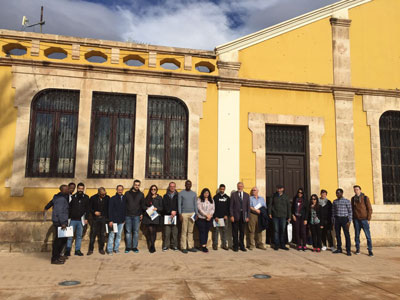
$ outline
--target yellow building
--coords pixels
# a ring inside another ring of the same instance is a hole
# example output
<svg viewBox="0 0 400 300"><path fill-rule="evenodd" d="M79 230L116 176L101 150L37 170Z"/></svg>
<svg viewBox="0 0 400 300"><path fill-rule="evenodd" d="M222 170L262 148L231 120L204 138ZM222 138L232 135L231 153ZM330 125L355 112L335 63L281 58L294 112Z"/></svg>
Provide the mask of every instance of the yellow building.
<svg viewBox="0 0 400 300"><path fill-rule="evenodd" d="M0 250L13 251L41 248L44 238L40 212L62 183L85 182L89 196L101 185L111 194L118 183L130 188L133 178L140 179L145 190L154 183L164 190L172 179L181 190L186 179L191 179L195 190L207 187L214 191L222 182L232 191L238 181L243 181L247 190L256 185L262 195L271 196L277 183L283 183L290 196L301 185L309 195L325 188L333 201L336 188L343 188L348 199L353 195L352 186L358 183L373 202L372 233L374 244L400 244L400 76L400 0L344 0L219 46L213 51L205 51L4 30L0 30L0 138L3 142L0 154Z"/></svg>

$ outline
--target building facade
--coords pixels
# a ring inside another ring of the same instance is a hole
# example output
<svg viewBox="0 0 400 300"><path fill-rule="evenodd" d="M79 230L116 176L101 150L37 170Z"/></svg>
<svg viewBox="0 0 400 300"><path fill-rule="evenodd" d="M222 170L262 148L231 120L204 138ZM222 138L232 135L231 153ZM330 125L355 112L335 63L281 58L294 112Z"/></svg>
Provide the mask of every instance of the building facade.
<svg viewBox="0 0 400 300"><path fill-rule="evenodd" d="M90 196L102 185L112 194L118 183L130 188L134 179L140 179L145 190L155 183L164 190L170 181L176 181L178 189L183 189L185 179L192 180L195 192L207 187L215 191L220 183L226 184L228 190L234 190L238 181L243 181L246 189L257 186L262 196L271 196L277 183L284 184L289 195L293 195L297 187L304 187L309 196L325 188L333 201L336 188L343 188L348 199L353 195L352 186L358 183L373 202L372 234L376 245L400 245L400 82L400 3L396 0L343 0L331 5L238 39L208 51L157 46L4 30L0 30L0 136L3 143L0 155L0 226L2 233L0 245L2 251L21 251L41 248L47 231L40 212L62 183L83 181Z"/></svg>

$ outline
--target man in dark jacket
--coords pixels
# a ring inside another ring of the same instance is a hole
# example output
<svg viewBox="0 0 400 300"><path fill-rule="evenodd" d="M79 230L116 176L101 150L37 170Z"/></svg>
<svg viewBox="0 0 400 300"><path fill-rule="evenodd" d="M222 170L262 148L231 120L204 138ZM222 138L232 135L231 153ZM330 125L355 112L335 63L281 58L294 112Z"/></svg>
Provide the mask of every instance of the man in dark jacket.
<svg viewBox="0 0 400 300"><path fill-rule="evenodd" d="M290 250L285 246L286 227L286 223L290 222L291 210L291 206L289 198L284 192L284 187L281 185L276 185L277 191L271 198L268 207L268 211L269 217L273 219L274 229L274 250L278 250L280 246L280 248L284 250Z"/></svg>
<svg viewBox="0 0 400 300"><path fill-rule="evenodd" d="M141 184L140 180L134 180L133 186L130 190L125 193L126 201L126 218L125 222L126 234L126 246L125 253L129 253L131 250L136 253L140 252L138 251L138 245L140 222L143 214L142 207L144 200L144 195L139 189ZM132 238L132 233L133 235L133 241Z"/></svg>
<svg viewBox="0 0 400 300"><path fill-rule="evenodd" d="M89 250L87 256L93 254L95 240L97 235L99 249L99 253L103 255L105 254L104 248L105 234L105 227L107 222L108 214L108 208L110 196L106 195L106 191L104 187L100 187L97 194L92 196L89 201L90 205L90 213L92 217L91 231L90 234Z"/></svg>
<svg viewBox="0 0 400 300"><path fill-rule="evenodd" d="M61 258L61 253L67 241L67 238L58 238L58 227L62 227L60 228L65 231L68 224L69 209L68 200L68 189L67 185L60 185L60 192L53 197L52 202L53 206L52 219L55 233L53 241L52 249L52 253L51 264L62 264L66 261Z"/></svg>
<svg viewBox="0 0 400 300"><path fill-rule="evenodd" d="M178 216L177 214L178 210L178 193L176 190L176 182L170 182L168 188L167 193L163 197L162 201L163 209L163 216L171 216L171 218L176 217L176 223L168 225L164 223L164 234L163 247L162 249L164 252L169 250L170 246L174 251L178 251L178 228L177 224Z"/></svg>
<svg viewBox="0 0 400 300"><path fill-rule="evenodd" d="M228 221L230 206L230 198L225 192L226 188L224 184L220 184L219 188L219 192L215 195L213 199L215 204L215 211L213 217L217 225L220 219L224 219L224 226L219 227L217 226L212 228L212 233L213 249L216 250L218 249L218 236L220 233L221 239L221 246L223 250L228 250L227 243L227 235Z"/></svg>
<svg viewBox="0 0 400 300"><path fill-rule="evenodd" d="M362 228L364 230L365 236L367 240L368 254L371 258L373 256L372 247L372 243L370 231L370 222L372 214L372 207L368 196L361 192L361 188L358 184L353 187L355 194L351 200L353 215L353 221L355 234L356 255L360 253L360 233Z"/></svg>
<svg viewBox="0 0 400 300"><path fill-rule="evenodd" d="M107 249L107 254L112 255L114 251L114 253L119 253L119 248L123 227L125 223L126 213L126 198L124 195L124 188L122 185L118 185L116 189L116 194L110 198L109 205L108 213L109 223L109 231ZM112 230L116 223L117 229L117 234ZM115 245L114 244L114 240L116 234Z"/></svg>
<svg viewBox="0 0 400 300"><path fill-rule="evenodd" d="M75 237L75 255L79 256L83 256L83 254L80 249L81 249L81 245L83 229L84 225L88 223L87 219L89 214L89 197L84 193L85 187L83 183L79 183L77 186L77 192L73 195L69 204L69 212L70 224L73 228L74 233ZM70 256L72 245L73 237L69 237L67 242L67 246L65 254L66 256Z"/></svg>
<svg viewBox="0 0 400 300"><path fill-rule="evenodd" d="M237 185L238 191L232 192L231 196L230 207L230 216L232 224L233 247L233 251L237 252L239 247L241 251L247 251L244 245L244 238L245 224L249 222L250 206L250 198L248 193L244 192L244 185L241 181Z"/></svg>

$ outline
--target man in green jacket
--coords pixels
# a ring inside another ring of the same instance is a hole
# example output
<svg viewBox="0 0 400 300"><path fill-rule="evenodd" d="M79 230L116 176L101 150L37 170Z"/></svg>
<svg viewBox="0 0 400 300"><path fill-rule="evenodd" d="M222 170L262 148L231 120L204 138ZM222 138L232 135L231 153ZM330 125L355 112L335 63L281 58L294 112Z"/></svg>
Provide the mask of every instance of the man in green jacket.
<svg viewBox="0 0 400 300"><path fill-rule="evenodd" d="M285 246L286 222L290 222L291 211L291 207L289 198L284 192L284 188L281 184L276 186L277 190L276 193L274 193L270 199L270 202L268 206L268 213L270 218L272 218L274 226L274 250L278 250L280 248L284 250L289 250L289 248Z"/></svg>

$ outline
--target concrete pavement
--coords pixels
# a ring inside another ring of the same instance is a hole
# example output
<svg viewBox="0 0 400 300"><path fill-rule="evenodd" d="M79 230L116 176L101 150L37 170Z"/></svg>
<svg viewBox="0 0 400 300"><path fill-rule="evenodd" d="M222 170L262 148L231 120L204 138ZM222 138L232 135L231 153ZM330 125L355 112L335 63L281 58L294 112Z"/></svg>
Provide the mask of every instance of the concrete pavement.
<svg viewBox="0 0 400 300"><path fill-rule="evenodd" d="M50 265L50 253L0 253L0 299L138 299L142 300L149 299L311 299L400 299L400 248L374 248L375 257L369 258L364 250L361 255L348 257L342 254L334 255L329 251L319 253L290 251L275 251L270 248L265 251L257 249L246 253L220 250L207 253L185 253L169 251L164 253L159 250L152 255L143 248L137 255L132 252L103 256L96 252L91 256L78 257L73 255L64 265ZM81 285L70 287L61 287L58 283L65 280L81 280ZM272 279L255 279L251 276L258 273L271 275Z"/></svg>

